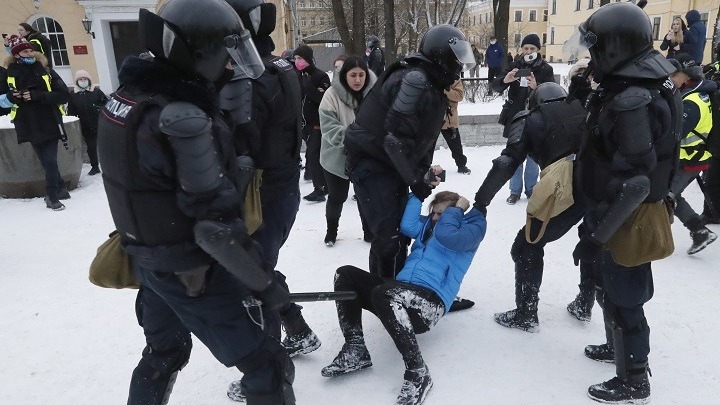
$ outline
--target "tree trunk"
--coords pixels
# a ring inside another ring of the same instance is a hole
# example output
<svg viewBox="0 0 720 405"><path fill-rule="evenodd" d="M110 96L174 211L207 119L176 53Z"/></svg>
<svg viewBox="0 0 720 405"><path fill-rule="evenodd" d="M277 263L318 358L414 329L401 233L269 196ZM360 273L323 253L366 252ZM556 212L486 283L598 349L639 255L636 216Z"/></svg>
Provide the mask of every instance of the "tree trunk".
<svg viewBox="0 0 720 405"><path fill-rule="evenodd" d="M353 8L353 17L352 22L353 30L352 34L353 42L353 48L346 48L352 55L364 55L366 47L365 44L366 40L365 29L365 4L363 0L352 0Z"/></svg>
<svg viewBox="0 0 720 405"><path fill-rule="evenodd" d="M337 27L341 40L347 52L351 52L354 44L353 39L350 34L346 17L344 11L342 0L332 0L332 9L336 27Z"/></svg>
<svg viewBox="0 0 720 405"><path fill-rule="evenodd" d="M499 44L507 53L508 49L508 31L510 8L510 0L493 0L494 21L495 35ZM503 62L504 66L505 62Z"/></svg>
<svg viewBox="0 0 720 405"><path fill-rule="evenodd" d="M394 13L395 15L394 0L384 0L385 32L385 52L386 66L392 63L396 60L397 48L396 41L395 22Z"/></svg>
<svg viewBox="0 0 720 405"><path fill-rule="evenodd" d="M716 18L713 36L712 45L713 47L711 51L711 61L720 61L720 8L719 6L718 11Z"/></svg>

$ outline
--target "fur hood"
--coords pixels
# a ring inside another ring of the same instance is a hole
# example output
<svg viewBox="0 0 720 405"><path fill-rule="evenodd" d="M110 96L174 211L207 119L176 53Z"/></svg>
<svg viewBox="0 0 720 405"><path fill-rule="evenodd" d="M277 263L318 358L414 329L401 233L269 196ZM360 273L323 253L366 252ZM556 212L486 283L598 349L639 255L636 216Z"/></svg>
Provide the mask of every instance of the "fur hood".
<svg viewBox="0 0 720 405"><path fill-rule="evenodd" d="M340 100L349 107L354 110L359 106L357 101L340 81L340 77L339 72L334 73L331 85ZM377 77L372 70L368 70L368 77L365 79L369 82L363 91L363 99L365 98L377 81Z"/></svg>
<svg viewBox="0 0 720 405"><path fill-rule="evenodd" d="M48 67L48 61L44 54L43 54L39 52L35 52L35 56L36 60L42 64L47 70ZM9 55L4 61L2 66L8 68L11 64L16 63L17 63L17 59L12 55Z"/></svg>

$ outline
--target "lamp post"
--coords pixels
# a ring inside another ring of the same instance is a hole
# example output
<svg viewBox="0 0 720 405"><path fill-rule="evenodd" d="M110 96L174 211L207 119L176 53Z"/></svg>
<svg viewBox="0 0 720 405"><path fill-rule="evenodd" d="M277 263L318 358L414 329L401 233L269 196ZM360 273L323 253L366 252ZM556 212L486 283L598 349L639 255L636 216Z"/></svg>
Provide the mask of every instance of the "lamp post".
<svg viewBox="0 0 720 405"><path fill-rule="evenodd" d="M85 15L81 22L87 34L91 35L93 39L95 38L95 34L91 31L92 25L92 20L86 15Z"/></svg>

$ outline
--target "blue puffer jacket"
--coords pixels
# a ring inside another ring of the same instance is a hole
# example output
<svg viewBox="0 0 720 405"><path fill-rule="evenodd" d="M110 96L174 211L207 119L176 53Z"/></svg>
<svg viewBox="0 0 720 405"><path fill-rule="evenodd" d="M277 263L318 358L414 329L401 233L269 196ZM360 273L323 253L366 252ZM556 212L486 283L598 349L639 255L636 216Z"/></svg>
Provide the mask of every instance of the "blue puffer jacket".
<svg viewBox="0 0 720 405"><path fill-rule="evenodd" d="M473 208L466 215L459 207L448 207L440 217L427 243L422 242L422 236L431 222L430 218L421 214L422 202L411 193L400 226L403 234L415 239L405 265L395 279L424 287L435 292L443 300L446 313L458 292L462 281L486 232L486 220L481 212Z"/></svg>

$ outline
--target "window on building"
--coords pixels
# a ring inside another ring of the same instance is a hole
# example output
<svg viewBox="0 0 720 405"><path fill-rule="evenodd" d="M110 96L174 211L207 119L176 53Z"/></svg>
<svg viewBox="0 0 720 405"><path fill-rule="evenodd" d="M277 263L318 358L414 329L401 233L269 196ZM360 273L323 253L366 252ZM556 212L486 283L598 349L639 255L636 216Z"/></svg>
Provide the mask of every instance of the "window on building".
<svg viewBox="0 0 720 405"><path fill-rule="evenodd" d="M576 6L575 11L579 11L580 9L581 4L581 0L576 0Z"/></svg>
<svg viewBox="0 0 720 405"><path fill-rule="evenodd" d="M52 59L53 65L57 67L62 66L70 66L69 61L66 43L63 30L60 24L50 17L41 17L33 21L30 25L39 32L43 34L49 39L51 46L50 55L47 54L47 50L45 51L46 55L45 56Z"/></svg>
<svg viewBox="0 0 720 405"><path fill-rule="evenodd" d="M300 26L303 27L307 26L307 20L305 16L301 16L303 17L300 17Z"/></svg>
<svg viewBox="0 0 720 405"><path fill-rule="evenodd" d="M305 6L305 5L304 1L299 1L298 4L298 8L304 8Z"/></svg>
<svg viewBox="0 0 720 405"><path fill-rule="evenodd" d="M310 19L310 25L311 27L316 25L316 16L312 16Z"/></svg>
<svg viewBox="0 0 720 405"><path fill-rule="evenodd" d="M514 36L514 46L517 48L519 48L522 40L521 33L515 33Z"/></svg>
<svg viewBox="0 0 720 405"><path fill-rule="evenodd" d="M652 35L654 40L658 40L660 36L661 17L657 16L653 16L655 17L652 17Z"/></svg>
<svg viewBox="0 0 720 405"><path fill-rule="evenodd" d="M493 23L493 15L491 12L489 15L489 23Z"/></svg>
<svg viewBox="0 0 720 405"><path fill-rule="evenodd" d="M542 36L542 45L544 46L547 42L547 33L543 33Z"/></svg>
<svg viewBox="0 0 720 405"><path fill-rule="evenodd" d="M522 10L516 10L514 14L514 22L522 22Z"/></svg>
<svg viewBox="0 0 720 405"><path fill-rule="evenodd" d="M593 9L594 7L594 1L596 0L588 0L588 9Z"/></svg>
<svg viewBox="0 0 720 405"><path fill-rule="evenodd" d="M537 11L535 10L530 10L529 13L529 22L537 22Z"/></svg>
<svg viewBox="0 0 720 405"><path fill-rule="evenodd" d="M552 3L551 14L556 14L557 10L557 0L552 0Z"/></svg>
<svg viewBox="0 0 720 405"><path fill-rule="evenodd" d="M325 24L325 16L320 16L319 19L319 24L322 26L326 25Z"/></svg>
<svg viewBox="0 0 720 405"><path fill-rule="evenodd" d="M549 10L545 9L543 11L543 22L547 22L548 20L548 11Z"/></svg>
<svg viewBox="0 0 720 405"><path fill-rule="evenodd" d="M550 44L554 44L555 36L555 27L551 27L550 30Z"/></svg>
<svg viewBox="0 0 720 405"><path fill-rule="evenodd" d="M707 12L704 12L700 13L700 19L706 28L706 30L708 25L709 13Z"/></svg>

